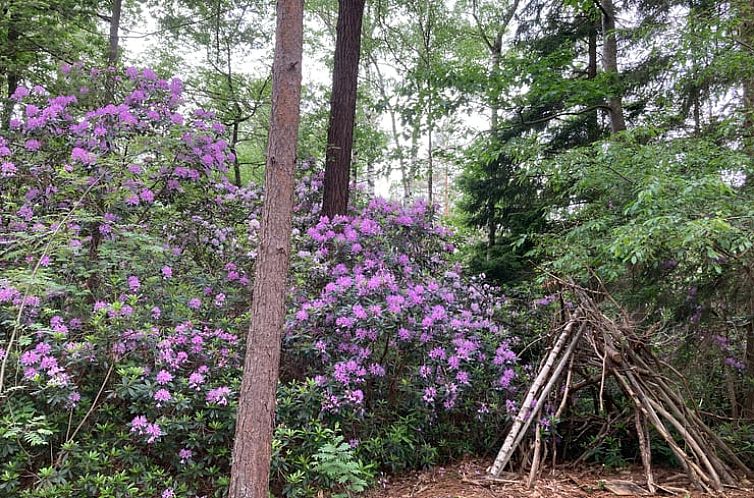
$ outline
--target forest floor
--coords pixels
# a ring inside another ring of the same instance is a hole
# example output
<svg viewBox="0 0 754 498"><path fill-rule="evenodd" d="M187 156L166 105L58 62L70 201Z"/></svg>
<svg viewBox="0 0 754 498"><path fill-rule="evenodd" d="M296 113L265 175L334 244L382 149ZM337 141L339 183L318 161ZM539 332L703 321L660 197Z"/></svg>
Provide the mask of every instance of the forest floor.
<svg viewBox="0 0 754 498"><path fill-rule="evenodd" d="M508 475L497 481L490 481L485 478L485 469L491 462L483 460L466 460L455 464L384 479L366 494L367 498L554 498L602 498L619 496L607 488L623 488L624 496L641 496L639 488L631 492L632 484L644 487L645 483L644 472L640 466L620 470L608 471L598 466L589 466L577 468L557 467L554 473L547 467L531 489L526 488L525 476ZM653 469L655 481L662 487L671 488L672 492L658 491L658 496L674 496L696 498L711 496L721 496L733 498L754 497L754 489L730 489L718 495L709 495L693 490L687 478L676 469Z"/></svg>

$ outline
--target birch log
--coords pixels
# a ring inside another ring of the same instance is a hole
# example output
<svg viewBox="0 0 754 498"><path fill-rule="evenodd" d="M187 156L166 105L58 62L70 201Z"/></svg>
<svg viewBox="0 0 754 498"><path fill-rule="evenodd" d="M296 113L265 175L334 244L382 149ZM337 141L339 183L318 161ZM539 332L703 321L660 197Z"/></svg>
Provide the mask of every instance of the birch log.
<svg viewBox="0 0 754 498"><path fill-rule="evenodd" d="M578 318L574 316L565 327L549 354L546 361L528 392L522 404L502 447L489 471L491 475L498 477L511 458L512 454L530 425L533 418L532 411L537 409L554 385L565 366L582 332L580 332L574 336L552 375L550 373L558 358L559 354L571 335ZM530 406L536 397L536 407ZM549 381L543 390L542 385L547 381Z"/></svg>

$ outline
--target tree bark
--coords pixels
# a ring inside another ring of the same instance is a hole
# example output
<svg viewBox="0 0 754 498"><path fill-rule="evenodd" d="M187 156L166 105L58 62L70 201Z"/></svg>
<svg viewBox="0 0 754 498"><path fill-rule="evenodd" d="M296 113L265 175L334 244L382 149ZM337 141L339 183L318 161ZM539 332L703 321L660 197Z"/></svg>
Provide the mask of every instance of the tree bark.
<svg viewBox="0 0 754 498"><path fill-rule="evenodd" d="M619 86L619 75L617 59L618 55L617 39L615 31L615 8L612 0L602 0L601 4L602 10L603 54L603 70L612 77L612 84L611 94L608 98L609 113L611 129L611 133L617 133L626 129L625 119L623 114L622 101Z"/></svg>
<svg viewBox="0 0 754 498"><path fill-rule="evenodd" d="M487 205L488 216L487 223L487 241L486 260L491 261L496 241L496 230L497 232L496 215L495 202L492 198L488 198Z"/></svg>
<svg viewBox="0 0 754 498"><path fill-rule="evenodd" d="M746 76L742 84L743 88L744 133L744 138L743 143L745 152L751 157L754 157L754 76ZM744 50L747 54L749 59L754 58L754 16L754 0L749 0L744 2L740 14L743 21L740 28L740 37L745 44Z"/></svg>
<svg viewBox="0 0 754 498"><path fill-rule="evenodd" d="M746 334L744 397L742 411L743 417L754 417L754 373L754 295L750 295L749 312L751 321ZM744 116L743 145L744 151L750 158L754 160L754 77L748 76L742 81L743 91L743 108ZM742 20L739 36L749 46L743 48L748 51L749 58L754 57L754 52L749 48L754 41L754 0L743 1L739 14ZM754 182L748 174L744 187L751 192Z"/></svg>
<svg viewBox="0 0 754 498"><path fill-rule="evenodd" d="M239 126L238 115L237 113L236 118L233 122L231 143L230 145L230 149L234 156L233 166L234 172L234 184L238 187L242 187L242 182L240 166L237 150L237 146L239 138Z"/></svg>
<svg viewBox="0 0 754 498"><path fill-rule="evenodd" d="M592 23L588 40L588 55L587 78L592 81L596 79L598 67L597 54L597 28L596 23ZM587 139L590 143L599 139L599 109L594 109L589 115L587 123Z"/></svg>
<svg viewBox="0 0 754 498"><path fill-rule="evenodd" d="M351 156L352 152L360 52L362 23L365 0L339 0L339 10L336 31L336 40L332 90L326 152L324 185L322 213L331 217L338 214L345 214L348 206Z"/></svg>
<svg viewBox="0 0 754 498"><path fill-rule="evenodd" d="M511 458L514 451L520 442L532 421L535 413L539 410L547 394L551 391L569 360L581 336L581 328L574 333L573 328L578 324L575 314L566 325L548 354L548 356L527 393L514 420L511 428L489 472L493 477L498 477ZM560 353L566 347L565 351L562 356Z"/></svg>
<svg viewBox="0 0 754 498"><path fill-rule="evenodd" d="M754 380L754 295L750 299L750 323L747 330L746 338L745 361L745 397L743 401L743 408L742 413L744 417L749 418L754 417L754 387L751 386L751 381Z"/></svg>
<svg viewBox="0 0 754 498"><path fill-rule="evenodd" d="M494 42L490 48L491 56L491 61L490 76L493 82L495 86L500 73L500 65L502 53L502 40L504 33L504 29L500 29L496 34ZM497 132L499 120L500 106L498 95L495 95L491 107L491 115L490 124L491 132L493 133Z"/></svg>
<svg viewBox="0 0 754 498"><path fill-rule="evenodd" d="M429 88L430 96L428 104L428 132L427 163L428 202L431 207L434 207L434 192L433 177L434 173L433 154L433 133L434 121L432 115L431 87Z"/></svg>
<svg viewBox="0 0 754 498"><path fill-rule="evenodd" d="M112 8L109 35L108 66L114 66L117 64L119 57L119 33L122 5L122 0L112 0Z"/></svg>
<svg viewBox="0 0 754 498"><path fill-rule="evenodd" d="M264 202L259 251L253 290L250 325L238 408L229 493L229 498L266 498L268 494L271 445L273 435L281 340L284 323L294 195L294 180L297 138L300 118L301 71L303 39L303 0L278 0L275 55L273 66L272 108L267 153Z"/></svg>
<svg viewBox="0 0 754 498"><path fill-rule="evenodd" d="M7 66L5 70L7 97L3 105L2 124L2 129L6 131L10 129L10 122L12 117L14 106L14 102L11 97L17 89L20 81L20 77L16 67L14 67L18 54L19 31L17 26L18 16L16 12L11 11L8 32L7 45L5 51L7 55ZM11 8L7 5L6 9Z"/></svg>

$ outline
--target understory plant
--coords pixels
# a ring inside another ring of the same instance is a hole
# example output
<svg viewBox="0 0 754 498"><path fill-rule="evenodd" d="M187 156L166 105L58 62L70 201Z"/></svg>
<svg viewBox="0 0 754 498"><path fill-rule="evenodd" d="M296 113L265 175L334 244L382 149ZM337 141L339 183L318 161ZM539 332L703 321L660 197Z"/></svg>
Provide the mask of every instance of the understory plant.
<svg viewBox="0 0 754 498"><path fill-rule="evenodd" d="M256 248L262 193L256 185L235 186L226 175L235 158L224 139L225 129L211 114L184 100L181 80L162 78L149 69L101 70L65 65L56 83L48 87L20 88L14 95L17 111L0 142L0 495L27 497L132 496L155 498L223 496L226 490ZM313 496L324 489L347 494L363 490L377 471L423 466L494 440L513 406L519 370L515 338L500 324L508 305L495 289L467 276L451 260L453 235L436 221L431 205L405 207L361 196L348 215L331 220L319 216L321 177L310 162L301 162L297 186L291 288L273 463L272 490L286 496ZM467 444L448 443L444 436L454 430L473 437Z"/></svg>

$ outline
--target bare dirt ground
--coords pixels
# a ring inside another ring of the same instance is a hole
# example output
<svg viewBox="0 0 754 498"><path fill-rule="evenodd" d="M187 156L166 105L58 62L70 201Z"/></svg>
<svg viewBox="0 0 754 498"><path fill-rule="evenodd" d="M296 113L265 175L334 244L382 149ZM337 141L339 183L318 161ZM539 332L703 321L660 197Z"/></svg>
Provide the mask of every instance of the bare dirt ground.
<svg viewBox="0 0 754 498"><path fill-rule="evenodd" d="M623 488L624 496L641 496L639 487L645 487L644 473L641 466L624 470L607 472L599 467L557 468L554 473L550 468L544 469L539 480L528 490L525 484L526 477L510 474L497 481L486 480L485 468L491 463L483 460L466 460L453 465L384 479L366 494L367 498L557 498L598 498L618 496L607 488ZM696 498L712 496L736 498L754 497L754 485L748 486L752 489L729 489L717 495L706 494L693 490L686 476L674 469L654 469L655 482L666 491L658 490L658 496L674 496Z"/></svg>

